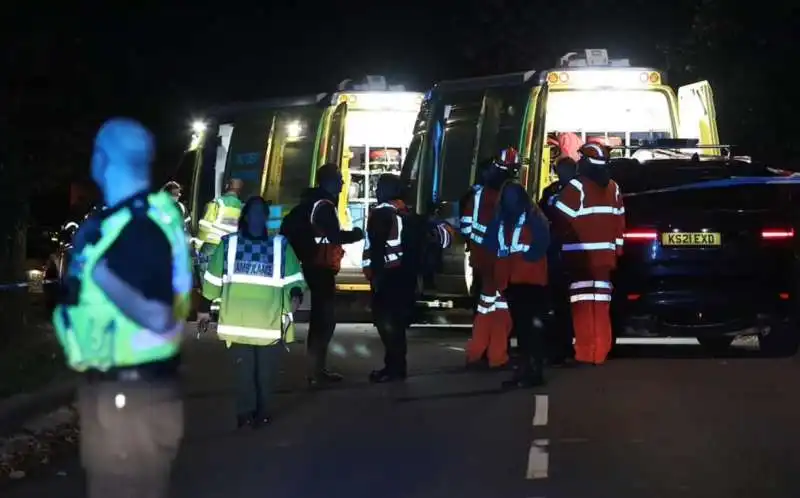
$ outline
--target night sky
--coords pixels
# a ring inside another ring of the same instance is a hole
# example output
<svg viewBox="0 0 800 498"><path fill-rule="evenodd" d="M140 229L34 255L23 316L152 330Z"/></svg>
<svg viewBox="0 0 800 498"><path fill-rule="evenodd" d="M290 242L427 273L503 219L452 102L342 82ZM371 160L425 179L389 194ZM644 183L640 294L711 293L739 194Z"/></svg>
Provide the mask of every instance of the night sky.
<svg viewBox="0 0 800 498"><path fill-rule="evenodd" d="M633 63L666 69L671 84L709 78L715 89L722 140L742 145L743 151L777 162L791 162L798 149L794 111L799 108L796 86L798 14L789 2L763 0L755 10L751 4L705 0L673 0L663 3L639 0L549 2L506 0L418 1L396 2L209 2L203 6L180 2L129 2L131 7L70 6L50 7L16 4L11 13L3 13L3 119L0 141L6 165L33 176L35 192L54 198L66 181L85 176L92 136L103 119L122 114L138 118L157 132L160 170L167 171L177 160L192 117L209 104L328 91L344 78L380 73L415 90L425 90L437 80L552 66L563 53L581 48L608 48L612 57L630 57Z"/></svg>

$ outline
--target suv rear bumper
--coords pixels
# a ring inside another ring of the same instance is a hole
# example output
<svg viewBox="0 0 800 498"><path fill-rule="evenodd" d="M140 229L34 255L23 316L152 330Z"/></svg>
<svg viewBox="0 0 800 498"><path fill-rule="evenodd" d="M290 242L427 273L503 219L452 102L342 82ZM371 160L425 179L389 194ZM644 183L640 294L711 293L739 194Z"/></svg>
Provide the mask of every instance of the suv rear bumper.
<svg viewBox="0 0 800 498"><path fill-rule="evenodd" d="M612 303L612 314L617 335L639 337L677 336L694 337L705 335L737 335L745 333L760 333L777 324L785 322L791 318L793 301L789 293L772 288L742 288L741 290L721 289L658 289L640 293L616 291Z"/></svg>

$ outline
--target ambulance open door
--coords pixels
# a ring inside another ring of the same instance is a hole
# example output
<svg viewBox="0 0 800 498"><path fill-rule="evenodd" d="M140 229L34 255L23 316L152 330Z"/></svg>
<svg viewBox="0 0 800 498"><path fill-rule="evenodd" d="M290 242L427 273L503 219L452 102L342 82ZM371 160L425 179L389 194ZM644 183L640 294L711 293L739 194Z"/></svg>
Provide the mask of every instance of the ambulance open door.
<svg viewBox="0 0 800 498"><path fill-rule="evenodd" d="M700 145L707 145L720 144L716 119L716 114L712 89L708 81L701 81L678 88L678 101L679 133L677 138L690 139L698 139ZM697 153L707 155L720 155L720 149L699 149Z"/></svg>
<svg viewBox="0 0 800 498"><path fill-rule="evenodd" d="M313 182L315 157L318 133L324 109L314 105L282 109L274 116L267 140L267 155L261 184L263 197L275 206L280 206L281 216L285 215L291 208L298 204L303 191Z"/></svg>
<svg viewBox="0 0 800 498"><path fill-rule="evenodd" d="M533 194L535 203L540 199L543 191L551 181L551 169L549 147L547 143L546 122L546 115L547 101L549 94L549 87L546 83L534 88L531 93L524 130L530 130L530 138L526 137L524 150L530 146L529 165L527 169L526 187L528 191ZM523 151L523 158L527 157Z"/></svg>
<svg viewBox="0 0 800 498"><path fill-rule="evenodd" d="M351 224L348 207L348 194L350 185L349 154L344 154L344 142L345 126L348 108L346 101L341 101L333 110L328 118L326 129L325 146L321 150L322 154L318 163L319 166L329 162L339 165L342 175L344 184L339 199L337 206L341 225L346 228L350 228Z"/></svg>

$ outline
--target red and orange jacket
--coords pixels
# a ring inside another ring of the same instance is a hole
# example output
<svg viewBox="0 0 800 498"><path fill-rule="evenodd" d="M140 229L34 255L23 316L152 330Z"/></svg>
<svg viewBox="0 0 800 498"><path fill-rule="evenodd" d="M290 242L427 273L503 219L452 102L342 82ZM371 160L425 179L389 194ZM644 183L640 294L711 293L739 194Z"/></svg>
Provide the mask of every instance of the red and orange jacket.
<svg viewBox="0 0 800 498"><path fill-rule="evenodd" d="M616 268L617 258L622 252L625 223L625 213L622 196L618 185L613 180L607 179L598 181L581 174L569 182L558 195L558 199L555 203L554 217L553 221L562 252L564 264L569 268L574 270L598 268Z"/></svg>

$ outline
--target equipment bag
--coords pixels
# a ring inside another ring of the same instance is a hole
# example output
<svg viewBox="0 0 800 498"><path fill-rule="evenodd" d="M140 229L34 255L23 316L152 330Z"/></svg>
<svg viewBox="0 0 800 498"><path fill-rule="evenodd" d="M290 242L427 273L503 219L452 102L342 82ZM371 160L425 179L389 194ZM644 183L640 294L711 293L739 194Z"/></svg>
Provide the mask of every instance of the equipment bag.
<svg viewBox="0 0 800 498"><path fill-rule="evenodd" d="M315 244L313 228L310 219L312 205L309 203L301 203L293 208L283 219L280 228L280 234L286 237L288 241L298 258L302 262L309 261L314 258Z"/></svg>

